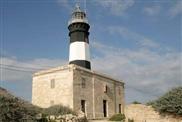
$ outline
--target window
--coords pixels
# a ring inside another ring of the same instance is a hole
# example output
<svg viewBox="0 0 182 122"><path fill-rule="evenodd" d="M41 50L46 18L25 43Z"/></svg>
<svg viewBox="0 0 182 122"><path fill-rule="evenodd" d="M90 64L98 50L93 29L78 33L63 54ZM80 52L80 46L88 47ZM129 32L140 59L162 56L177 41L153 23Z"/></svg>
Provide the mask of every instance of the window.
<svg viewBox="0 0 182 122"><path fill-rule="evenodd" d="M82 88L85 88L86 86L86 79L84 78L82 78L81 84Z"/></svg>
<svg viewBox="0 0 182 122"><path fill-rule="evenodd" d="M81 19L85 18L83 17L85 16L81 15Z"/></svg>
<svg viewBox="0 0 182 122"><path fill-rule="evenodd" d="M80 19L81 17L81 13L79 13L81 12L77 13L77 18Z"/></svg>
<svg viewBox="0 0 182 122"><path fill-rule="evenodd" d="M50 102L51 107L52 106L54 105L54 101L52 99Z"/></svg>
<svg viewBox="0 0 182 122"><path fill-rule="evenodd" d="M118 87L118 94L121 95L121 89L122 88Z"/></svg>
<svg viewBox="0 0 182 122"><path fill-rule="evenodd" d="M52 89L55 88L55 79L51 79L51 86L50 86Z"/></svg>
<svg viewBox="0 0 182 122"><path fill-rule="evenodd" d="M107 93L108 91L108 86L106 84L104 87L104 93Z"/></svg>

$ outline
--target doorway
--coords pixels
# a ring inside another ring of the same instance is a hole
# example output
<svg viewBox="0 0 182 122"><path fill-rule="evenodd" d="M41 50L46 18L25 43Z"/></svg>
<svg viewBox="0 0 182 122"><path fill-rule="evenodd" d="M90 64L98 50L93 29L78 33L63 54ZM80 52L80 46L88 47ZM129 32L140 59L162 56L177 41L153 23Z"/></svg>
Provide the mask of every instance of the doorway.
<svg viewBox="0 0 182 122"><path fill-rule="evenodd" d="M85 100L81 100L81 111L85 113L86 111L86 104Z"/></svg>
<svg viewBox="0 0 182 122"><path fill-rule="evenodd" d="M122 107L120 103L119 105L119 113L121 113L121 107Z"/></svg>
<svg viewBox="0 0 182 122"><path fill-rule="evenodd" d="M103 111L104 117L107 117L107 100L103 100Z"/></svg>

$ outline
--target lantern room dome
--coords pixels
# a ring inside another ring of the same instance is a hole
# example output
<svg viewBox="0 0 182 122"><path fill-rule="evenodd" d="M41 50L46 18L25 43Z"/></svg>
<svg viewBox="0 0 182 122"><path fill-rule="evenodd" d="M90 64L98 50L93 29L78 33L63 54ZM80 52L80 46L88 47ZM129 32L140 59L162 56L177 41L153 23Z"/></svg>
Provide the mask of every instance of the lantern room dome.
<svg viewBox="0 0 182 122"><path fill-rule="evenodd" d="M79 5L76 4L75 9L72 14L72 16L68 23L68 25L75 23L81 23L79 22L83 23L87 23L88 25L88 19L87 21L86 13L81 10Z"/></svg>

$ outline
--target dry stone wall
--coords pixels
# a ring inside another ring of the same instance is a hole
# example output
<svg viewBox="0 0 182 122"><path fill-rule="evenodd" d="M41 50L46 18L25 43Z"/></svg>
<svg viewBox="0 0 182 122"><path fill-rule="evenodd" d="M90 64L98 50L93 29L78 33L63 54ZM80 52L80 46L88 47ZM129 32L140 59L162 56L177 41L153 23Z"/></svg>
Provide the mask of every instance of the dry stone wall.
<svg viewBox="0 0 182 122"><path fill-rule="evenodd" d="M182 122L182 117L178 117L177 119L177 117L169 116L162 116L157 112L150 106L148 106L140 104L130 104L132 105L127 105L125 109L125 114L127 119L125 120L132 119L135 121L133 122Z"/></svg>

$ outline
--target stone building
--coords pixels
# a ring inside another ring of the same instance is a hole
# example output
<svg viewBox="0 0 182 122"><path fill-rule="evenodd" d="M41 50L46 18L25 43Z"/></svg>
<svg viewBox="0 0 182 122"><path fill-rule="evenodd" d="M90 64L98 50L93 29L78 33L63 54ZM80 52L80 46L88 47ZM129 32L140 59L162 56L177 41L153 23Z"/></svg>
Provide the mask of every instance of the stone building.
<svg viewBox="0 0 182 122"><path fill-rule="evenodd" d="M84 112L89 119L94 119L108 117L116 113L124 113L124 83L121 81L115 79L103 74L91 70L91 64L89 56L89 39L88 41L89 32L88 31L90 27L87 20L85 12L80 10L79 6L76 6L76 8L72 15L72 17L68 24L68 28L70 32L69 34L70 38L70 46L69 65L54 68L38 72L33 75L32 88L32 104L45 108L49 107L53 105L61 104L69 107L76 111L81 110Z"/></svg>

